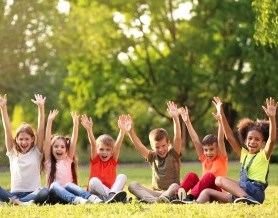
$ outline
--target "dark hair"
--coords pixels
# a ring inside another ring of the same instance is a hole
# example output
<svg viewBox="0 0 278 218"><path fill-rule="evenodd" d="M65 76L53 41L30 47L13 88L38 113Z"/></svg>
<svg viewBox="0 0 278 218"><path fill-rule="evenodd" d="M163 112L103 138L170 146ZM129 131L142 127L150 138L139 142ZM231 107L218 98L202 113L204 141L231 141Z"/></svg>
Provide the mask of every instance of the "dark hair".
<svg viewBox="0 0 278 218"><path fill-rule="evenodd" d="M253 130L257 131L262 135L263 139L263 141L267 141L269 136L269 122L265 120L260 120L254 121L248 118L243 118L245 119L240 120L237 126L240 140L244 143L247 137L248 132Z"/></svg>
<svg viewBox="0 0 278 218"><path fill-rule="evenodd" d="M31 136L34 140L31 146L32 147L34 146L35 142L35 136L34 131L31 126L30 124L23 122L24 123L20 123L22 124L17 128L16 133L14 140L16 150L19 152L20 152L20 148L17 143L16 140L20 133L25 133Z"/></svg>
<svg viewBox="0 0 278 218"><path fill-rule="evenodd" d="M167 142L169 141L168 134L166 130L162 128L155 128L157 129L153 129L149 134L149 140L152 141L150 140L158 141L163 140L165 138Z"/></svg>
<svg viewBox="0 0 278 218"><path fill-rule="evenodd" d="M213 135L214 134L209 134L207 135L203 138L203 139L201 143L203 144L201 145L208 145L209 144L218 143L218 141L217 136Z"/></svg>
<svg viewBox="0 0 278 218"><path fill-rule="evenodd" d="M56 173L56 164L57 162L53 154L52 153L53 144L54 144L56 140L63 140L65 143L67 152L69 151L70 145L71 142L69 137L65 136L58 135L58 136L53 137L51 141L51 145L50 160L51 163L50 174L47 182L49 186L50 185L54 182ZM72 165L71 163L71 170L73 179L73 183L78 184L77 179L77 160L74 154Z"/></svg>

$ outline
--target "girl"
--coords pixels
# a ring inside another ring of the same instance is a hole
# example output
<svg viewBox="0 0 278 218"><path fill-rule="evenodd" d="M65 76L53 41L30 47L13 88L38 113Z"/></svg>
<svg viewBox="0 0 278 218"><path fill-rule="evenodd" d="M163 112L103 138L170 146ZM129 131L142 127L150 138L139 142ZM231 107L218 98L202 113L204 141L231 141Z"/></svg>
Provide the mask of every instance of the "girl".
<svg viewBox="0 0 278 218"><path fill-rule="evenodd" d="M229 202L244 202L250 204L262 204L265 198L265 193L264 191L267 186L267 181L269 161L276 139L276 114L277 104L272 98L266 99L266 107L262 106L262 107L269 119L269 124L264 121L253 121L246 118L240 121L238 125L238 130L240 138L244 143L246 147L242 147L235 137L228 123L222 108L222 100L218 97L214 97L214 103L217 109L217 111L221 116L221 121L223 125L224 132L227 139L238 156L240 156L240 161L242 164L242 168L240 174L240 182L224 177L217 177L216 182L214 183L231 194L228 194L209 189L203 191L197 200L197 202L205 202L214 200L226 203Z"/></svg>
<svg viewBox="0 0 278 218"><path fill-rule="evenodd" d="M45 98L38 94L35 94L35 100L32 99L32 102L38 106L38 128L36 136L30 125L26 123L22 123L16 131L16 135L13 140L12 134L12 130L7 110L7 100L6 95L2 96L0 94L0 104L2 116L2 120L5 132L5 138L7 153L8 159L9 157L11 176L11 195L16 198L23 202L33 201L36 203L44 203L48 197L48 190L45 188L40 188L40 167L42 156L43 143L44 133L44 110Z"/></svg>
<svg viewBox="0 0 278 218"><path fill-rule="evenodd" d="M50 189L50 197L49 202L54 204L55 203L62 203L83 204L91 202L96 203L102 202L102 200L86 191L77 185L77 174L76 169L75 154L78 135L79 117L75 112L70 112L73 120L73 130L71 139L63 136L56 136L51 140L52 133L51 135L52 122L59 112L55 109L49 113L46 129L45 146L44 154L45 160L44 164L46 173L46 179L47 185Z"/></svg>

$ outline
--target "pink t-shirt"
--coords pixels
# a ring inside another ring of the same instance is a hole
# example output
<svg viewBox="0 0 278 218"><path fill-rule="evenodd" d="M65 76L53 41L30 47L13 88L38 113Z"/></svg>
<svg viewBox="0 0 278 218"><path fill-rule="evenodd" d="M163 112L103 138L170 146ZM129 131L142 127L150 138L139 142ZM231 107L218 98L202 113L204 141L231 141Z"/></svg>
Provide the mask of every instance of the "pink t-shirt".
<svg viewBox="0 0 278 218"><path fill-rule="evenodd" d="M73 161L71 158L67 157L66 158L61 160L57 160L56 167L56 173L54 181L59 183L60 185L64 186L69 182L73 182L72 172L71 169L71 165ZM50 176L51 163L50 159L45 161L44 165L46 173L46 179L47 187L51 186L48 183L49 174Z"/></svg>

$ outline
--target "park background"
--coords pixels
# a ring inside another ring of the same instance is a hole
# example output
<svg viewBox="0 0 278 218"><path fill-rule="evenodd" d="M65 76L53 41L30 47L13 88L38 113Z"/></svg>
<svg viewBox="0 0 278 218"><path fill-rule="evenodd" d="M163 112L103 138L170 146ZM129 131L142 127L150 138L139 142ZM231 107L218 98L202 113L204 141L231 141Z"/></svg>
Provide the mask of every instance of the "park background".
<svg viewBox="0 0 278 218"><path fill-rule="evenodd" d="M46 96L46 117L51 109L57 108L60 112L53 125L54 132L71 135L72 123L70 111L76 111L80 114L86 113L93 118L95 137L106 132L116 139L118 133L117 120L120 114L131 114L134 119L136 131L144 144L148 146L148 133L153 128L164 127L173 138L173 126L172 121L166 110L166 102L172 100L179 106L188 106L192 123L201 139L208 133L217 133L217 126L211 114L215 109L211 101L214 96L220 96L224 102L224 109L231 127L236 131L236 124L241 118L264 119L265 115L261 107L268 96L278 100L278 49L278 9L277 0L109 0L0 0L0 95L7 94L8 100L8 109L14 131L21 122L30 122L35 129L37 124L37 107L30 101L36 93ZM18 207L11 210L14 206L0 207L1 217L170 217L174 215L179 217L276 217L278 179L277 175L278 149L275 145L270 168L270 185L266 191L267 198L263 205L255 207L231 204L179 205L144 205L135 203L128 205L93 205L86 206L58 205L41 207L35 206L28 208ZM119 171L128 174L128 183L132 180L136 180L150 187L150 168L137 153L126 136L121 151ZM182 163L181 177L188 171L194 171L201 175L201 166L197 161L196 153L183 123L181 121L183 138ZM81 186L85 187L88 179L89 147L86 131L80 125L78 143L79 177ZM10 189L10 178L6 153L3 128L0 124L0 148L1 186ZM240 166L237 159L227 143L229 154L229 176L237 180Z"/></svg>

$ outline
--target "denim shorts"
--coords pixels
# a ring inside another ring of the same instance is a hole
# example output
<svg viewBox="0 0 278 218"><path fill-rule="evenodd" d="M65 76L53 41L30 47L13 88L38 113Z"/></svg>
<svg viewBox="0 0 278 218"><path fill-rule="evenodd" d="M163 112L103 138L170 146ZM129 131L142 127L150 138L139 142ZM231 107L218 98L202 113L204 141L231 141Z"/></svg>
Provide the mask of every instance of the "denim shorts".
<svg viewBox="0 0 278 218"><path fill-rule="evenodd" d="M256 200L262 204L265 198L265 191L264 191L267 186L266 184L251 180L247 180L245 183L245 187L241 187L248 195L252 197Z"/></svg>

